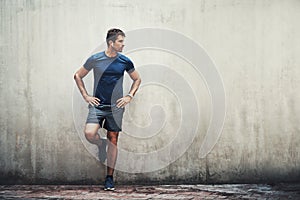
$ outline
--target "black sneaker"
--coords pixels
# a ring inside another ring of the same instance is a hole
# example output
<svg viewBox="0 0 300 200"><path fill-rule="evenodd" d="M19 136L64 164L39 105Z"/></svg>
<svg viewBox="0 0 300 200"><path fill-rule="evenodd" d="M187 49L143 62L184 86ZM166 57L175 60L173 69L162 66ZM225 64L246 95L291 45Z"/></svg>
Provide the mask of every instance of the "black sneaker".
<svg viewBox="0 0 300 200"><path fill-rule="evenodd" d="M107 157L107 150L106 152L107 140L105 139L101 139L102 143L99 147L98 145L98 157L100 161L100 162L104 163Z"/></svg>
<svg viewBox="0 0 300 200"><path fill-rule="evenodd" d="M104 186L104 190L107 191L114 191L115 190L114 185L113 178L111 176L107 176L105 180Z"/></svg>

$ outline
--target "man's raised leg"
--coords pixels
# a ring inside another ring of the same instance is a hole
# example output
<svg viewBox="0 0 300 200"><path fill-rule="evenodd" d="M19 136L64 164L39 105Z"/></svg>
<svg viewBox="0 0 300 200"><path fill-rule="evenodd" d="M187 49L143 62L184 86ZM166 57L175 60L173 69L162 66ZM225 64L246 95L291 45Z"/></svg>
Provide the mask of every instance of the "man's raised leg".
<svg viewBox="0 0 300 200"><path fill-rule="evenodd" d="M100 161L100 162L104 163L107 156L106 149L106 139L101 139L99 133L98 135L98 130L100 127L101 126L97 123L87 123L85 127L85 131L84 131L86 139L91 143L97 145L98 147L98 157Z"/></svg>
<svg viewBox="0 0 300 200"><path fill-rule="evenodd" d="M88 123L85 125L85 129L84 131L86 139L91 143L100 146L102 142L101 141L99 133L98 135L98 130L100 127L101 126L97 123Z"/></svg>

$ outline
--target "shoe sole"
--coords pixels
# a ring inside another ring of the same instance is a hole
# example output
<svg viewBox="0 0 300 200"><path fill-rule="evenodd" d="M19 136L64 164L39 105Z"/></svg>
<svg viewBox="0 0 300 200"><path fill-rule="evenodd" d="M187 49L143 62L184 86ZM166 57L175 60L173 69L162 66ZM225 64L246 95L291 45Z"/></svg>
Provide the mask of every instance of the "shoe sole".
<svg viewBox="0 0 300 200"><path fill-rule="evenodd" d="M104 188L105 191L114 191L116 189L114 188Z"/></svg>

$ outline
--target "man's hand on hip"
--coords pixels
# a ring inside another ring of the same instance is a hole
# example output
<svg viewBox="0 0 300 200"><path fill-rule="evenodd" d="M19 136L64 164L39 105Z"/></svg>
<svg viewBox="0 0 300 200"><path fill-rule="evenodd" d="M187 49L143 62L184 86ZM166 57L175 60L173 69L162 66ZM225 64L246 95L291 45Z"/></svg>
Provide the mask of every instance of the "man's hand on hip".
<svg viewBox="0 0 300 200"><path fill-rule="evenodd" d="M95 97L89 96L88 95L84 97L85 101L91 105L93 106L96 105L96 106L100 105L100 99L99 99Z"/></svg>
<svg viewBox="0 0 300 200"><path fill-rule="evenodd" d="M128 96L124 96L126 97L123 97L117 100L117 107L120 107L118 108L122 107L123 108L131 101L132 97Z"/></svg>

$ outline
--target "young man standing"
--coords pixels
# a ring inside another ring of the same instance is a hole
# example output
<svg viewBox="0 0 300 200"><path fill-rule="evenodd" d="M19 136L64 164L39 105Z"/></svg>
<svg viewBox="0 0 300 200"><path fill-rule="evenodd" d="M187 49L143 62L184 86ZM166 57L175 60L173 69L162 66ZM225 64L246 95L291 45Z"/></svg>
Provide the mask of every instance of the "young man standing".
<svg viewBox="0 0 300 200"><path fill-rule="evenodd" d="M139 75L130 59L120 53L124 47L124 41L125 35L123 31L119 29L110 29L107 33L106 41L107 43L107 50L95 54L88 58L84 65L75 73L74 78L79 89L84 99L88 104L89 111L84 132L86 138L89 142L98 146L99 152L99 161L104 162L107 156L107 174L104 185L104 190L114 190L113 174L117 156L117 144L119 132L122 130L122 120L125 106L130 102L138 89L141 82L140 76ZM94 75L94 86L93 95L89 95L87 92L82 79L88 74L91 69L93 69ZM133 81L129 93L123 96L123 77L125 70ZM98 133L99 127L106 128L107 132L108 143L105 139L101 139ZM106 151L106 145L108 145L107 152Z"/></svg>

